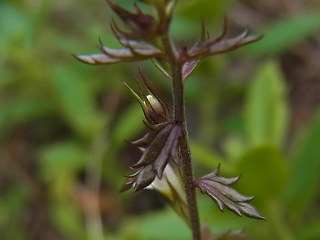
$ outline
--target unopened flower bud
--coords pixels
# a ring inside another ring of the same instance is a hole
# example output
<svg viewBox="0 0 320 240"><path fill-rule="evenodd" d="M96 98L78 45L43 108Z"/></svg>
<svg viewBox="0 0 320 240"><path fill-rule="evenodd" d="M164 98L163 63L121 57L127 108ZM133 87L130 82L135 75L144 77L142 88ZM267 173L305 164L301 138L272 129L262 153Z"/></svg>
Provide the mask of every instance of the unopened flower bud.
<svg viewBox="0 0 320 240"><path fill-rule="evenodd" d="M152 95L151 96L150 94L146 96L147 101L149 102L153 110L157 112L157 113L162 115L165 114L165 111L161 103L157 98Z"/></svg>

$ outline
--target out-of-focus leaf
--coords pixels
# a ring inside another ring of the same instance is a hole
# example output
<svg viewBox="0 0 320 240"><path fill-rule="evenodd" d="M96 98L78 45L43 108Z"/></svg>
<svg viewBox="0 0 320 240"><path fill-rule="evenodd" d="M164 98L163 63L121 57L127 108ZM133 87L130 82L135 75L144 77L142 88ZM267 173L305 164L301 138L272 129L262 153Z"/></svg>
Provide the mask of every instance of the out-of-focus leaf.
<svg viewBox="0 0 320 240"><path fill-rule="evenodd" d="M86 154L85 150L82 146L75 142L61 142L50 146L40 151L40 161L41 171L40 173L45 181L49 181L57 179L61 177L68 176L73 176L84 167L86 158Z"/></svg>
<svg viewBox="0 0 320 240"><path fill-rule="evenodd" d="M222 19L224 14L226 10L231 4L233 0L220 1L202 0L191 0L187 1L184 1L177 5L177 15L180 15L189 20L196 21L198 21L202 17L205 19L211 19L209 20L218 19Z"/></svg>
<svg viewBox="0 0 320 240"><path fill-rule="evenodd" d="M242 192L251 195L255 195L257 201L264 201L271 198L276 198L283 189L287 179L288 175L288 168L281 154L274 147L266 145L262 145L250 149L249 151L245 153L241 159L237 163L237 168L240 173L242 173L241 181L239 181L238 185Z"/></svg>
<svg viewBox="0 0 320 240"><path fill-rule="evenodd" d="M214 31L215 29L218 33L220 28L214 29L217 25L220 27L223 21L223 17L225 14L227 9L231 4L234 0L217 1L205 0L186 0L182 1L178 1L173 20L171 26L171 32L174 36L176 38L186 43L186 39L193 39L194 41L198 40L198 34L200 38L201 20L199 20L204 18L206 25L210 25L208 30L212 35L216 35ZM218 23L218 24L213 24L211 23Z"/></svg>
<svg viewBox="0 0 320 240"><path fill-rule="evenodd" d="M230 161L235 161L239 159L241 157L245 150L245 144L242 138L236 135L229 135L225 140L223 146L224 151L227 156L227 159Z"/></svg>
<svg viewBox="0 0 320 240"><path fill-rule="evenodd" d="M95 99L95 97L93 93L80 74L76 74L66 68L57 68L53 83L54 83L58 101L61 105L61 109L66 119L70 124L73 129L81 136L91 138L101 130L106 120L102 116L97 110ZM90 81L87 78L86 81Z"/></svg>
<svg viewBox="0 0 320 240"><path fill-rule="evenodd" d="M162 211L160 212L154 213L147 216L142 219L135 219L126 227L135 226L135 233L139 240L164 240L162 239L171 240L183 240L190 239L191 235L190 236L190 231L186 224L172 211Z"/></svg>
<svg viewBox="0 0 320 240"><path fill-rule="evenodd" d="M143 113L140 107L137 106L137 104L132 104L134 105L129 106L122 114L117 121L116 125L112 128L112 134L111 138L115 147L119 147L121 143L122 144L123 144L125 140L130 140L133 138L145 127L142 121L144 118Z"/></svg>
<svg viewBox="0 0 320 240"><path fill-rule="evenodd" d="M27 190L24 185L20 187L17 187L12 189L7 195L2 195L1 198L0 206L2 210L0 214L0 224L1 226L5 226L5 224L10 223L13 219L21 217L21 213L23 210L25 203L26 199L27 201L28 194Z"/></svg>
<svg viewBox="0 0 320 240"><path fill-rule="evenodd" d="M15 8L13 4L6 2L1 1L0 4L0 31L1 35L0 48L0 52L6 51L8 46L10 46L16 42L11 40L15 39L13 40L19 40L23 38L25 36L26 32L31 30L30 27L30 22L31 24L30 18L27 18L25 14L17 8Z"/></svg>
<svg viewBox="0 0 320 240"><path fill-rule="evenodd" d="M313 240L320 239L320 219L317 219L317 220L311 223L308 223L306 227L305 225L301 230L297 232L297 239L300 240Z"/></svg>
<svg viewBox="0 0 320 240"><path fill-rule="evenodd" d="M62 201L54 201L52 207L51 205L50 213L52 220L55 225L63 234L66 238L66 239L70 239L85 240L86 238L86 234L85 230L83 226L82 218L82 214L80 210L76 208L75 204L69 201L65 201L61 200Z"/></svg>
<svg viewBox="0 0 320 240"><path fill-rule="evenodd" d="M260 69L254 77L252 84L251 84L246 102L245 117L245 126L249 144L267 143L279 147L283 144L284 139L286 135L288 122L288 104L286 98L286 91L287 91L281 71L275 62L266 62Z"/></svg>
<svg viewBox="0 0 320 240"><path fill-rule="evenodd" d="M52 104L48 101L44 101L41 99L16 98L9 103L3 106L0 106L0 133L12 126L19 123L26 122L47 114L52 110Z"/></svg>
<svg viewBox="0 0 320 240"><path fill-rule="evenodd" d="M308 12L309 13L303 15L299 14L283 19L267 27L264 31L266 35L263 39L245 48L247 51L255 55L266 55L277 54L288 50L294 47L305 40L309 36L319 30L320 24L320 13L316 12L312 13Z"/></svg>
<svg viewBox="0 0 320 240"><path fill-rule="evenodd" d="M216 167L217 166L221 163L223 167L224 172L231 173L233 172L233 167L220 156L216 153L210 149L209 149L193 140L190 141L190 146L192 154L192 158L196 161L207 167L211 169Z"/></svg>
<svg viewBox="0 0 320 240"><path fill-rule="evenodd" d="M320 140L320 110L318 110L309 124L296 140L296 142L293 146L290 180L286 189L285 198L291 212L300 213L304 209L310 205L310 204L318 194L320 177L319 173L320 169L320 150L319 146Z"/></svg>
<svg viewBox="0 0 320 240"><path fill-rule="evenodd" d="M112 186L117 192L120 188L123 183L123 179L118 177L127 174L127 170L123 169L121 164L119 164L119 158L118 154L119 148L124 147L125 141L131 140L137 136L141 130L145 127L142 121L144 116L142 110L137 104L133 104L128 107L124 111L117 119L115 125L111 127L110 138L112 141L105 154L105 162L107 163L104 169L104 175L108 180L108 181L113 183Z"/></svg>
<svg viewBox="0 0 320 240"><path fill-rule="evenodd" d="M18 239L25 240L26 238L23 230L20 224L20 221L23 216L29 196L30 195L26 186L20 185L21 186L13 187L7 195L1 194L0 203L0 224L1 238L6 239Z"/></svg>

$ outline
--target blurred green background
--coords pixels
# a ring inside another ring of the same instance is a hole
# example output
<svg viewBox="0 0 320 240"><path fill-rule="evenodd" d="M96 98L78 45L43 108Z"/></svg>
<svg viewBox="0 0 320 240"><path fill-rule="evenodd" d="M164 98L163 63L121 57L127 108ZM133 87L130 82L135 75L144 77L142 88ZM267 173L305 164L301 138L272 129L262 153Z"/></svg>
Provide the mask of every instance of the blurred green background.
<svg viewBox="0 0 320 240"><path fill-rule="evenodd" d="M129 171L127 166L139 157L139 152L123 142L141 136L145 130L142 121L143 115L137 103L123 85L123 81L131 83L137 75L137 66L141 67L146 76L170 104L170 83L148 62L144 62L94 67L77 62L71 55L98 52L98 36L109 46L118 46L108 26L114 16L103 0L88 1L82 0L0 0L0 240L186 240L191 238L188 228L165 204L156 193L147 190L136 194L117 192ZM243 175L235 188L247 195L255 195L256 199L252 202L268 220L259 221L237 216L229 212L221 213L209 197L199 196L202 225L209 225L215 234L242 228L248 239L311 240L320 239L320 23L320 0L271 0L265 1L243 0L179 0L171 28L174 39L180 44L187 45L199 38L202 17L212 35L220 31L224 15L229 17L232 35L249 26L250 33L265 34L263 40L234 52L209 58L203 61L186 83L187 114L196 176L212 171L221 162L221 174L229 176ZM123 0L117 2L131 10L134 1Z"/></svg>

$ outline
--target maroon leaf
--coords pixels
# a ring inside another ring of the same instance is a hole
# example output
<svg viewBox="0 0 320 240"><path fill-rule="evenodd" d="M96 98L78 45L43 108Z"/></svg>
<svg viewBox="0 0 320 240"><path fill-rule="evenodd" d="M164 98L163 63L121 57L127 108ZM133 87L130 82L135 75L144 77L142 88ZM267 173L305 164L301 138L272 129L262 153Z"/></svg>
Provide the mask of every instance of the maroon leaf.
<svg viewBox="0 0 320 240"><path fill-rule="evenodd" d="M85 63L94 65L101 64L108 64L121 62L122 60L118 58L111 57L101 53L96 53L98 54L80 55L73 55L74 57L80 61Z"/></svg>
<svg viewBox="0 0 320 240"><path fill-rule="evenodd" d="M129 190L134 184L136 180L132 178L127 178L125 182L122 186L119 192L121 193L122 192Z"/></svg>
<svg viewBox="0 0 320 240"><path fill-rule="evenodd" d="M136 192L146 187L151 184L154 179L156 175L153 169L152 170L152 165L147 165L146 167L142 168L142 169L139 173L137 177L137 179L134 188L134 192Z"/></svg>
<svg viewBox="0 0 320 240"><path fill-rule="evenodd" d="M208 37L206 40L205 34L205 30L203 22L202 25L202 31L200 40L193 45L187 52L187 59L188 61L192 60L201 59L201 58L230 51L238 48L245 45L259 40L262 36L248 36L248 30L246 30L239 35L235 37L229 38L225 38L228 28L228 24L226 19L224 25L222 32L217 36L213 38Z"/></svg>
<svg viewBox="0 0 320 240"><path fill-rule="evenodd" d="M154 168L156 172L159 179L161 180L164 169L166 166L168 162L173 156L172 157L172 152L177 146L178 140L180 136L181 131L179 126L174 126L171 131L169 135L167 140L166 140L165 144L161 150L160 154L154 162Z"/></svg>
<svg viewBox="0 0 320 240"><path fill-rule="evenodd" d="M195 182L195 185L200 188L201 192L208 195L217 205L220 210L223 211L225 206L226 207L233 212L239 216L245 215L246 216L252 218L260 219L264 220L265 218L251 205L246 202L250 201L255 197L248 197L241 194L229 186L236 183L239 179L239 177L231 178L226 178L218 176L219 172L219 165L218 168L213 172L209 174L204 176Z"/></svg>
<svg viewBox="0 0 320 240"><path fill-rule="evenodd" d="M167 125L163 130L158 133L152 141L150 145L146 148L146 150L141 157L137 163L132 166L132 167L137 168L155 161L158 157L164 146L167 140L168 135L169 135L171 130L173 126L171 125Z"/></svg>
<svg viewBox="0 0 320 240"><path fill-rule="evenodd" d="M153 131L146 133L143 137L134 141L130 142L127 142L130 144L137 147L144 147L148 146L153 139L154 139L158 132L156 131Z"/></svg>
<svg viewBox="0 0 320 240"><path fill-rule="evenodd" d="M134 54L132 52L129 48L121 48L117 49L111 48L108 47L103 45L102 41L99 39L100 44L100 48L102 52L108 56L116 58L125 59L130 59L134 57Z"/></svg>
<svg viewBox="0 0 320 240"><path fill-rule="evenodd" d="M135 174L128 176L126 182L122 185L121 191L129 190L134 185L134 191L138 191L146 187L151 184L156 176L160 179L162 178L164 170L168 164L171 160L178 161L173 159L178 151L178 141L181 134L181 126L173 123L163 123L158 125L143 137L140 139L131 143L132 144L140 148L143 148L143 153L141 157L138 162L131 167Z"/></svg>
<svg viewBox="0 0 320 240"><path fill-rule="evenodd" d="M119 192L123 192L129 190L135 183L137 179L137 177L139 173L140 172L135 172L135 173L129 176L126 176L127 178L125 182L122 186Z"/></svg>

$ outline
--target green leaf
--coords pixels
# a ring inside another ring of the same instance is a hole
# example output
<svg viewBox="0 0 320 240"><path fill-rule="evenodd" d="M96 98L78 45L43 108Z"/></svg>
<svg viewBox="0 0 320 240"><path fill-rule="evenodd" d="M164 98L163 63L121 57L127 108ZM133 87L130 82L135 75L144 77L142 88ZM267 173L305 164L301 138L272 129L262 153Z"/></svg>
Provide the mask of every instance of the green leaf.
<svg viewBox="0 0 320 240"><path fill-rule="evenodd" d="M0 107L0 131L2 132L6 129L20 123L26 122L45 115L52 109L52 104L48 101L44 101L41 99L16 98L9 103L5 104Z"/></svg>
<svg viewBox="0 0 320 240"><path fill-rule="evenodd" d="M166 210L152 213L142 218L136 219L131 219L124 228L121 232L127 232L126 236L130 231L130 237L123 237L123 239L156 240L181 240L190 239L191 235L191 232L187 225L172 211L168 211Z"/></svg>
<svg viewBox="0 0 320 240"><path fill-rule="evenodd" d="M288 176L288 168L281 154L274 147L266 145L260 145L252 148L246 152L243 156L237 163L237 168L240 174L242 172L242 176L237 185L238 185L242 193L256 196L257 201L265 201L268 199L277 197L284 187Z"/></svg>
<svg viewBox="0 0 320 240"><path fill-rule="evenodd" d="M112 186L115 191L119 191L124 179L118 177L129 173L127 169L124 170L122 164L119 164L119 149L126 146L125 140L129 141L136 138L139 133L145 127L142 121L144 117L141 109L139 105L135 103L127 107L121 115L115 121L115 123L111 130L109 138L110 140L110 146L108 146L104 155L106 164L104 168L103 174L108 181L113 183Z"/></svg>
<svg viewBox="0 0 320 240"><path fill-rule="evenodd" d="M83 168L85 164L86 157L86 153L82 146L75 142L69 141L71 142L62 142L49 146L44 149L40 150L40 163L41 171L40 171L42 178L46 181L51 181L66 176L73 176Z"/></svg>
<svg viewBox="0 0 320 240"><path fill-rule="evenodd" d="M228 134L230 135L226 137L224 142L223 145L223 149L228 160L234 162L238 160L243 154L246 148L244 140L239 136L235 134Z"/></svg>
<svg viewBox="0 0 320 240"><path fill-rule="evenodd" d="M212 20L223 19L223 16L227 10L228 7L232 4L233 0L218 1L206 0L193 0L189 1L184 1L180 5L178 0L177 11L177 15L181 15L186 19L194 21L192 22L198 21L202 17L205 19Z"/></svg>
<svg viewBox="0 0 320 240"><path fill-rule="evenodd" d="M21 218L23 218L25 212L27 207L27 203L28 203L30 199L31 191L24 185L20 184L16 186L10 186L10 190L6 193L2 192L0 199L0 219L1 239L17 239L22 240L27 239L23 228L21 225Z"/></svg>
<svg viewBox="0 0 320 240"><path fill-rule="evenodd" d="M10 47L15 44L19 41L23 39L29 31L30 33L31 27L30 29L31 23L30 19L21 11L13 5L13 4L1 1L0 4L0 29L1 35L0 48L0 52L5 52L5 54Z"/></svg>
<svg viewBox="0 0 320 240"><path fill-rule="evenodd" d="M220 163L222 164L222 168L221 166L223 172L232 173L233 171L233 166L231 165L224 159L219 155L212 150L193 140L190 141L190 146L192 154L192 158L197 162L208 168L212 170L216 168L219 164Z"/></svg>
<svg viewBox="0 0 320 240"><path fill-rule="evenodd" d="M301 230L297 232L297 239L300 240L313 240L320 239L320 219L317 219L317 220L311 223L304 224L307 226L304 226Z"/></svg>
<svg viewBox="0 0 320 240"><path fill-rule="evenodd" d="M1 198L0 207L1 211L0 216L0 225L5 226L14 220L21 218L21 214L24 210L26 201L27 201L30 195L28 191L31 189L27 189L26 186L18 186L16 187L12 187L12 189L6 194L1 193Z"/></svg>
<svg viewBox="0 0 320 240"><path fill-rule="evenodd" d="M86 138L91 138L95 136L102 128L106 120L97 110L94 93L89 87L89 85L83 78L79 73L77 74L71 71L67 68L60 67L56 69L55 76L53 82L55 86L56 93L57 99L60 104L61 110L64 116L74 130L80 135Z"/></svg>
<svg viewBox="0 0 320 240"><path fill-rule="evenodd" d="M122 114L116 121L116 125L112 128L111 138L113 142L114 146L116 148L123 144L125 140L131 140L137 136L140 131L144 128L143 120L144 118L143 113L141 107L136 104L133 104L127 107L127 108Z"/></svg>
<svg viewBox="0 0 320 240"><path fill-rule="evenodd" d="M293 146L290 180L288 183L287 190L285 194L285 199L291 212L301 213L304 209L308 207L318 194L320 177L319 173L320 169L320 150L319 146L320 140L320 110L318 109L311 121L303 131L298 136L294 145Z"/></svg>
<svg viewBox="0 0 320 240"><path fill-rule="evenodd" d="M309 13L303 15L295 14L295 15L276 22L267 27L266 27L264 31L265 35L263 39L244 48L249 52L255 55L265 55L278 54L285 51L292 49L300 43L306 40L306 38L314 33L319 30L320 24L320 13L316 12L312 13L308 12Z"/></svg>
<svg viewBox="0 0 320 240"><path fill-rule="evenodd" d="M283 144L284 139L286 135L288 122L288 105L286 97L287 89L279 66L274 62L268 62L263 64L254 77L248 93L245 108L245 126L249 144L267 143L279 147Z"/></svg>
<svg viewBox="0 0 320 240"><path fill-rule="evenodd" d="M184 240L189 238L191 234L190 230L180 218L176 214L172 212L168 212L167 214L155 214L145 219L140 223L139 228L140 226L141 235L146 239L163 240L161 239L172 240ZM157 229L157 231L154 230ZM174 231L171 230L174 229Z"/></svg>
<svg viewBox="0 0 320 240"><path fill-rule="evenodd" d="M81 211L74 204L68 200L69 201L55 201L52 203L50 211L50 215L54 224L63 234L66 238L66 239L70 239L85 240L86 238L85 226L84 226L82 218L83 218Z"/></svg>

